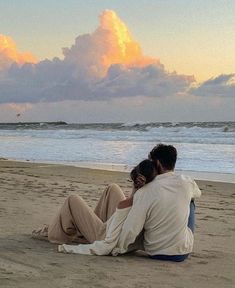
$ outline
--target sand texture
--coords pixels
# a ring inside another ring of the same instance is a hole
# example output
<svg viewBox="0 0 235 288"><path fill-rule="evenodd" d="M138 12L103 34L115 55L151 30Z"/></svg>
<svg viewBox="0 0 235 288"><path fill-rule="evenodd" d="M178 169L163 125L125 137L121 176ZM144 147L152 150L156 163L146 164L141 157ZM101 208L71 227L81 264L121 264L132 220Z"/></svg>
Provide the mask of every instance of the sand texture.
<svg viewBox="0 0 235 288"><path fill-rule="evenodd" d="M235 199L235 184L203 181L198 181L199 186L202 190L203 195L197 202L195 243L194 252L190 258L183 263L174 263L151 260L140 254L131 254L117 257L105 256L92 256L61 254L55 251L56 246L47 242L30 239L31 231L44 223L48 223L68 195L77 193L81 196L93 207L107 184L114 182L118 183L127 194L131 190L131 184L128 180L128 174L119 172L111 172L58 165L25 163L10 161L0 160L0 287L15 287L19 288L36 287L68 287L110 287L114 288L133 287L139 288L158 287L176 287L208 287L235 287Z"/></svg>

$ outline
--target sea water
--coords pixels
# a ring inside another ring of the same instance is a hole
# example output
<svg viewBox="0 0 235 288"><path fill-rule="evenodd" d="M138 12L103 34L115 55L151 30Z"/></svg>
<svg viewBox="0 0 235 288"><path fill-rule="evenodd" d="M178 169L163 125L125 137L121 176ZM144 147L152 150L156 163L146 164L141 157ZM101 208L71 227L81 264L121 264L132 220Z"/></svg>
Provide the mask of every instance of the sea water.
<svg viewBox="0 0 235 288"><path fill-rule="evenodd" d="M71 164L76 163L111 165L123 167L131 167L147 157L150 150L158 143L166 143L174 145L178 151L178 158L176 169L186 171L194 171L224 173L228 173L235 174L235 122L198 122L176 123L106 123L84 124L69 124L62 122L57 122L53 123L22 123L0 124L0 157L9 158L19 160L27 160L41 162L54 162Z"/></svg>

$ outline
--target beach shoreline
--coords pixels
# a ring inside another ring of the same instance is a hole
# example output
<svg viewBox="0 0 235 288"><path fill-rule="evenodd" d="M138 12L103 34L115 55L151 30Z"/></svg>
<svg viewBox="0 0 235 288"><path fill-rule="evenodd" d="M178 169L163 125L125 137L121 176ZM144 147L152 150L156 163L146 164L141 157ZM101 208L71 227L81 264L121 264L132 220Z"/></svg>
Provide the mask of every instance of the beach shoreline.
<svg viewBox="0 0 235 288"><path fill-rule="evenodd" d="M154 261L141 254L130 254L118 257L104 256L69 255L57 253L56 246L47 242L34 240L30 238L31 231L50 221L68 195L75 194L80 195L93 209L101 194L108 184L115 182L120 185L127 196L131 190L131 183L127 172L120 172L51 164L0 160L0 286L6 288L15 287L19 288L46 287L108 287L119 288L124 286L128 288L141 287L161 287L211 287L231 287L235 284L234 267L235 263L234 224L235 184L209 181L196 180L202 191L202 197L196 201L196 227L194 251L189 259L182 263L175 263Z"/></svg>
<svg viewBox="0 0 235 288"><path fill-rule="evenodd" d="M131 169L135 166L126 165L124 164L110 163L84 162L74 162L56 161L52 161L40 160L42 161L35 160L23 159L1 158L0 156L0 161L3 160L8 161L28 163L42 164L53 165L62 165L80 168L84 168L96 170L100 170L117 172L121 172L130 173ZM176 169L175 172L178 174L184 174L189 176L196 180L217 182L230 183L235 183L235 174L231 173L221 173L201 171L179 170Z"/></svg>

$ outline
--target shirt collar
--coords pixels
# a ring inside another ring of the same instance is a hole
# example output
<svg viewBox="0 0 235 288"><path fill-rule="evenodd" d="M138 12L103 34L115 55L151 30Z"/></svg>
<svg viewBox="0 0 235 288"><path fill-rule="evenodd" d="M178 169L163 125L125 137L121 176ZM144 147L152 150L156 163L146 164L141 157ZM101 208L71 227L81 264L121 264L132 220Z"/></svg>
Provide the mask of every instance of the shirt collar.
<svg viewBox="0 0 235 288"><path fill-rule="evenodd" d="M169 177L169 176L173 176L174 175L174 171L169 171L171 172L167 172L156 176L157 181L158 180Z"/></svg>

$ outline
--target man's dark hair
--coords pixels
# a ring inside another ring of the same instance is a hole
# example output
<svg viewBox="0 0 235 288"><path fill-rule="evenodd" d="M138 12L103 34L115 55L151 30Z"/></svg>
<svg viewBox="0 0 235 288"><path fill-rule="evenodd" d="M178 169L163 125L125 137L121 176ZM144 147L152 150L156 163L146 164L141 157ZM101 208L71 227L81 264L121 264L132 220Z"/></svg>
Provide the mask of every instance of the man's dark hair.
<svg viewBox="0 0 235 288"><path fill-rule="evenodd" d="M159 144L156 146L155 146L149 154L149 159L153 160L154 161L159 160L159 161L164 169L170 170L174 170L176 161L177 159L177 151L175 147L171 145Z"/></svg>
<svg viewBox="0 0 235 288"><path fill-rule="evenodd" d="M137 179L139 175L143 175L146 179L145 185L146 184L150 182L154 179L156 175L156 171L154 162L148 159L146 159L141 162L134 168L133 169L130 174L131 179L133 180L134 184L137 184Z"/></svg>

